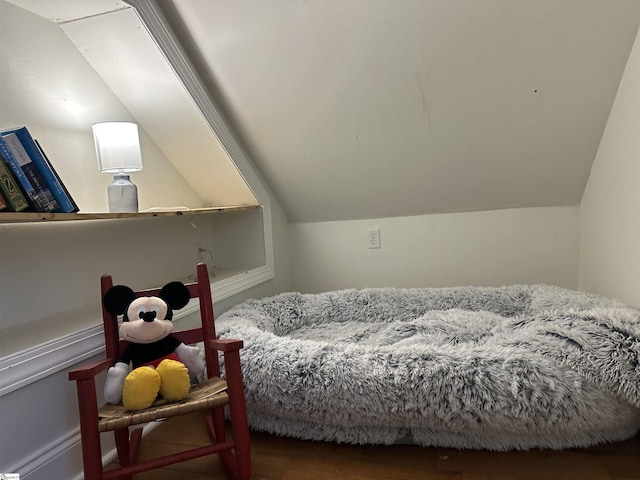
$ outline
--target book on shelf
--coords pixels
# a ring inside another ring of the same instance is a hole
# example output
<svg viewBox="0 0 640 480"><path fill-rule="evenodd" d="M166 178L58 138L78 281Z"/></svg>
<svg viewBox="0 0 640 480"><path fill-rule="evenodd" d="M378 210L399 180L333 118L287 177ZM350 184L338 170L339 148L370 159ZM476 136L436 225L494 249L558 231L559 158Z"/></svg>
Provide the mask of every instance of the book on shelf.
<svg viewBox="0 0 640 480"><path fill-rule="evenodd" d="M40 145L34 139L26 126L25 126L1 132L3 136L13 134L17 136L26 152L43 179L46 186L53 196L59 207L54 211L65 213L77 212L79 210L77 205L69 193L68 190L55 171Z"/></svg>
<svg viewBox="0 0 640 480"><path fill-rule="evenodd" d="M53 212L60 208L51 192L47 187L42 177L38 171L15 133L10 133L1 135L0 150L4 155L15 176L19 181L31 206L35 211L44 212Z"/></svg>
<svg viewBox="0 0 640 480"><path fill-rule="evenodd" d="M0 211L2 211L8 208L8 205L3 196L2 192L0 192Z"/></svg>
<svg viewBox="0 0 640 480"><path fill-rule="evenodd" d="M37 147L44 160L57 180L65 194L71 204L71 209L68 213L75 213L79 211L79 207L73 198L65 185L42 148L38 140L34 139L35 144Z"/></svg>
<svg viewBox="0 0 640 480"><path fill-rule="evenodd" d="M7 208L11 211L18 212L23 211L29 208L29 204L22 192L19 185L12 172L3 153L0 150L0 192L3 196L7 204Z"/></svg>

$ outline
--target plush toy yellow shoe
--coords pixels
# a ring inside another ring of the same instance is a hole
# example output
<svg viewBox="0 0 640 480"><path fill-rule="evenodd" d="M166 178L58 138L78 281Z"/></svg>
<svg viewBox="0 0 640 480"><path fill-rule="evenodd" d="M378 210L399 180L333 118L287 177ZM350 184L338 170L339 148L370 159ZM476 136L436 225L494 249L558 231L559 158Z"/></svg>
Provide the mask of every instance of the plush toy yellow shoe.
<svg viewBox="0 0 640 480"><path fill-rule="evenodd" d="M125 379L122 394L122 402L126 409L133 410L139 410L150 407L156 399L161 387L161 375L152 367L148 366L144 366L135 369L130 372Z"/></svg>
<svg viewBox="0 0 640 480"><path fill-rule="evenodd" d="M156 370L161 379L160 389L160 393L163 398L168 401L175 401L182 400L188 397L190 388L190 379L187 367L181 362L169 359L164 359L158 366Z"/></svg>
<svg viewBox="0 0 640 480"><path fill-rule="evenodd" d="M144 366L134 369L126 376L122 392L122 403L129 410L141 410L151 406L159 394L166 400L171 402L185 399L189 396L190 384L189 371L183 363L172 359L165 359L160 362L157 368L150 366Z"/></svg>

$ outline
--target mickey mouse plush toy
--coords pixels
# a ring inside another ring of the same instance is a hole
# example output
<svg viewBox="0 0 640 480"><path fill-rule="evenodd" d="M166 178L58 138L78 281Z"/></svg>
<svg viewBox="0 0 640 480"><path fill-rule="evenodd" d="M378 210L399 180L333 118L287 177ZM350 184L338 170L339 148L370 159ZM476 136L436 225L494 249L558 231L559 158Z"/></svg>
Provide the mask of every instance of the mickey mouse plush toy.
<svg viewBox="0 0 640 480"><path fill-rule="evenodd" d="M190 376L196 376L204 372L204 365L199 353L199 347L185 345L171 335L173 310L181 309L188 303L190 296L187 288L182 282L171 282L163 286L158 296L137 297L132 289L123 285L115 285L106 292L103 303L106 310L115 315L123 315L123 321L119 328L120 338L130 342L115 365L108 370L104 390L105 398L109 403L116 404L122 400L124 407L130 410L139 410L149 407L156 399L159 393L166 401L177 401L188 397L190 386ZM134 368L129 371L130 362Z"/></svg>

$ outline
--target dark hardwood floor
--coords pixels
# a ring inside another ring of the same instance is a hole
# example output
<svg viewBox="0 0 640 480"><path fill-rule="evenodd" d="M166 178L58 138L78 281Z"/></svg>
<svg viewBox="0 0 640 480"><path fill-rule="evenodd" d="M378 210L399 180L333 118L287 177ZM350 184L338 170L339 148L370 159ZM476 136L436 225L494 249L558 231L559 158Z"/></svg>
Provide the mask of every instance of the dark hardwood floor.
<svg viewBox="0 0 640 480"><path fill-rule="evenodd" d="M323 442L302 441L253 432L252 437L252 478L256 480L498 480L623 480L640 479L640 437L623 442L598 446L587 449L576 449L561 451L549 451L537 450L522 452L461 451L453 449L410 446L354 446ZM165 421L144 439L141 456L147 458L163 453L179 451L184 445L204 445L208 438L199 413ZM217 457L191 461L135 476L134 480L183 480L226 479Z"/></svg>

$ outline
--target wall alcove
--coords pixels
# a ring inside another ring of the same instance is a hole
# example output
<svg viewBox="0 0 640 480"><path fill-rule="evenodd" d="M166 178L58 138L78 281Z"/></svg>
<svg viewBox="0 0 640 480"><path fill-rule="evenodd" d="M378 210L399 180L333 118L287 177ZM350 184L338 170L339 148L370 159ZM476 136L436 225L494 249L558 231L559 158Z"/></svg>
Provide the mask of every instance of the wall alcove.
<svg viewBox="0 0 640 480"><path fill-rule="evenodd" d="M2 82L6 86L0 123L5 129L24 124L38 138L81 210L76 214L0 213L0 232L3 236L4 294L10 299L0 320L0 330L11 335L2 345L2 356L52 340L75 329L90 328L99 321L93 282L107 266L115 276L123 276L136 257L145 265L153 255L174 255L171 261L129 276L139 286L151 285L159 279L184 278L199 259L212 264L214 300L228 298L274 277L271 207L270 197L251 163L229 128L155 2L99 0L88 2L65 0L54 2L26 0L2 0L7 39L2 48L7 60ZM144 169L131 176L140 191L140 214L106 214L106 186L112 178L97 171L91 128L92 123L107 120L135 121L140 127ZM19 291L25 283L35 291L49 291L50 303L34 309ZM145 242L126 242L144 230L155 231L157 236L176 236L159 242L151 254ZM74 294L53 283L52 272L63 259L68 263L67 281ZM16 248L46 240L48 252L39 244L26 262L14 260ZM47 333L33 334L35 325L48 323ZM87 313L82 321L66 320L79 311ZM97 250L102 260L91 265Z"/></svg>

